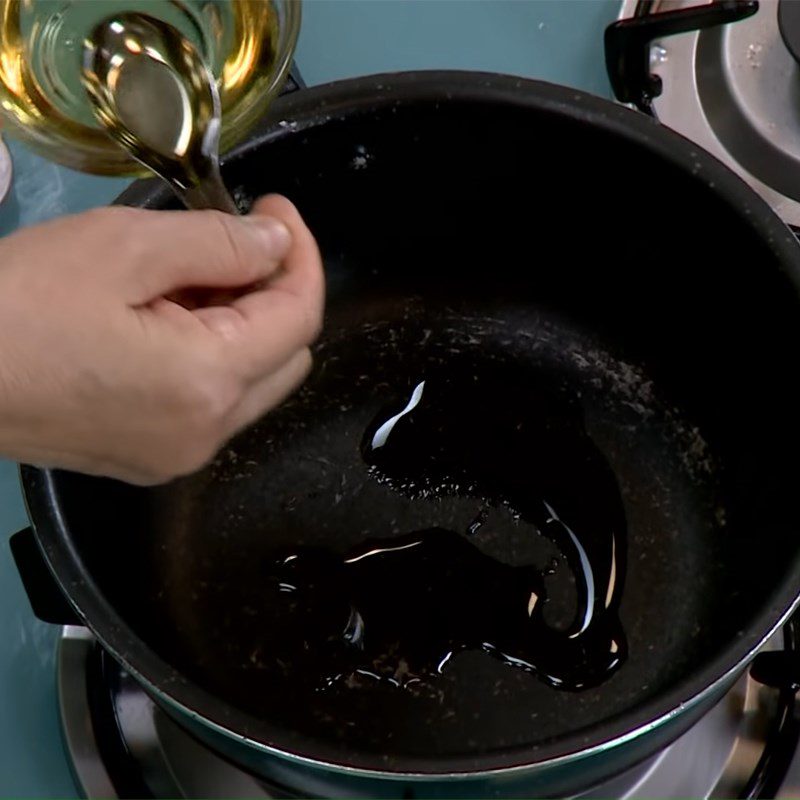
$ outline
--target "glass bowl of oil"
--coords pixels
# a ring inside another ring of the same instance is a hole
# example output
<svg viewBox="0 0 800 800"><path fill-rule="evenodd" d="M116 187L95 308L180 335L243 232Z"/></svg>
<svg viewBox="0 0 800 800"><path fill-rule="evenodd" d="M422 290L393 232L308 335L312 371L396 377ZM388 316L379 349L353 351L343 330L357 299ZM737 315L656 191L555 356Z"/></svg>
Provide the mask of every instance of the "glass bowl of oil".
<svg viewBox="0 0 800 800"><path fill-rule="evenodd" d="M300 0L0 0L0 111L5 131L48 159L80 171L101 175L138 176L148 173L105 133L96 118L80 79L83 41L96 24L116 13L133 11L146 13L174 26L196 46L217 80L222 108L221 149L223 153L243 138L278 93L290 69L300 27Z"/></svg>

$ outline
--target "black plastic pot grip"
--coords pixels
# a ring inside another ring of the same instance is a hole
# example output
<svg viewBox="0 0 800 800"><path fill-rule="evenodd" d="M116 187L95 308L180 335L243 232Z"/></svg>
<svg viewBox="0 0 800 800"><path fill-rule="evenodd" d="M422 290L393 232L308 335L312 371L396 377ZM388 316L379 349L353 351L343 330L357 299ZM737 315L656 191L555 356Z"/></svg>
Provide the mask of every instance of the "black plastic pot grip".
<svg viewBox="0 0 800 800"><path fill-rule="evenodd" d="M751 677L759 683L773 688L797 691L800 687L800 653L784 651L758 653L751 666L750 671Z"/></svg>
<svg viewBox="0 0 800 800"><path fill-rule="evenodd" d="M766 731L765 747L751 776L739 796L745 800L775 798L783 785L800 742L800 710L797 693L800 688L800 612L795 612L783 628L784 649L759 653L755 658L750 668L750 676L754 681L778 690L777 702Z"/></svg>
<svg viewBox="0 0 800 800"><path fill-rule="evenodd" d="M40 620L49 623L68 625L78 625L83 624L58 585L48 567L36 542L32 528L27 528L11 536L10 542L11 552L34 614Z"/></svg>
<svg viewBox="0 0 800 800"><path fill-rule="evenodd" d="M293 63L289 73L279 93L280 96L291 93L307 87L295 63Z"/></svg>
<svg viewBox="0 0 800 800"><path fill-rule="evenodd" d="M614 22L607 27L604 34L605 59L608 76L616 98L621 102L632 103L646 113L651 113L653 99L662 93L661 78L650 73L650 45L653 40L665 37L732 23L756 14L759 7L757 0L718 0L697 6L650 13L651 0L644 0L638 4L636 16Z"/></svg>

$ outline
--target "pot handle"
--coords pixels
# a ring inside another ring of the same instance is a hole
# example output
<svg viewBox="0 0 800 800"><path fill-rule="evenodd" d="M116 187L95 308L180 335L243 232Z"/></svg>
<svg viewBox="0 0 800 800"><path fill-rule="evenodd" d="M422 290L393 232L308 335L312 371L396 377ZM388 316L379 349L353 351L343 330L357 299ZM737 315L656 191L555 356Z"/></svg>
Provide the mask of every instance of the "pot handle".
<svg viewBox="0 0 800 800"><path fill-rule="evenodd" d="M44 622L63 625L83 625L82 621L70 604L55 579L45 561L34 535L33 530L29 527L12 535L10 539L11 552L33 612L38 619Z"/></svg>
<svg viewBox="0 0 800 800"><path fill-rule="evenodd" d="M739 797L748 799L777 797L793 761L800 739L800 704L797 699L800 688L800 612L796 611L783 627L784 649L759 653L754 659L750 668L750 676L755 681L778 690L777 706L772 713L764 749L753 773Z"/></svg>
<svg viewBox="0 0 800 800"><path fill-rule="evenodd" d="M604 41L606 69L616 99L624 103L631 103L645 113L652 114L652 100L661 94L662 87L660 78L650 73L650 45L653 40L677 34L700 30L737 21L755 14L759 7L757 0L719 0L713 3L666 11L638 13L633 17L619 20L609 25L605 30ZM643 9L650 7L639 4Z"/></svg>

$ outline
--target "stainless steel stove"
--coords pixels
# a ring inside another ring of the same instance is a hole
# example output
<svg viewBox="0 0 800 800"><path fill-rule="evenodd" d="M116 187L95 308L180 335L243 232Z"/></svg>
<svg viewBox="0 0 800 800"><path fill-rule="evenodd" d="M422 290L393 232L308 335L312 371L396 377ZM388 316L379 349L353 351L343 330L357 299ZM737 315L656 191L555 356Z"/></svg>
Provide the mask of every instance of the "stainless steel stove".
<svg viewBox="0 0 800 800"><path fill-rule="evenodd" d="M57 659L58 688L64 737L78 783L87 798L166 797L242 798L357 797L352 791L342 796L340 786L298 781L296 770L287 770L277 758L269 781L249 775L194 739L167 716L117 664L105 654L85 628L67 627L62 630ZM743 677L711 712L666 750L606 783L588 788L581 797L631 798L661 798L800 797L800 766L794 705L782 702L781 693L748 677ZM383 781L367 788L363 798L415 798L413 782L388 785ZM765 649L778 654L784 647L783 633L778 633Z"/></svg>
<svg viewBox="0 0 800 800"><path fill-rule="evenodd" d="M616 31L628 52L613 67L616 93L713 154L752 186L788 224L800 227L800 21L800 4L795 0L768 0L707 3L694 0L623 0L619 17L629 23Z"/></svg>

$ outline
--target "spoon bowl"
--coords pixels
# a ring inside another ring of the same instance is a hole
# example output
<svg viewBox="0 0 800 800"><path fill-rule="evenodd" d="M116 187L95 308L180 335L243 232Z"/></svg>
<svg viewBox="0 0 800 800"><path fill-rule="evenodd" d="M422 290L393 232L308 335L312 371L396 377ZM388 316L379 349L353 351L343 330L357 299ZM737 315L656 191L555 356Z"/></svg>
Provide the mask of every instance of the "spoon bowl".
<svg viewBox="0 0 800 800"><path fill-rule="evenodd" d="M237 207L221 178L218 155L221 124L220 100L215 80L197 49L176 28L147 14L130 12L115 15L99 23L85 40L83 47L82 80L97 118L108 133L138 161L166 181L189 208L214 208L231 213L238 213Z"/></svg>

